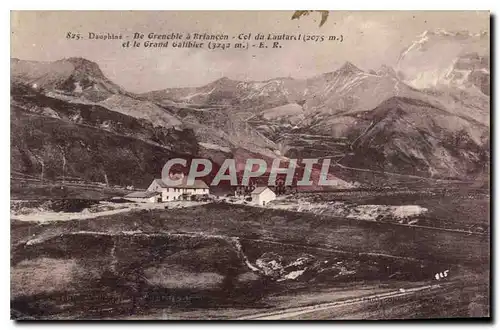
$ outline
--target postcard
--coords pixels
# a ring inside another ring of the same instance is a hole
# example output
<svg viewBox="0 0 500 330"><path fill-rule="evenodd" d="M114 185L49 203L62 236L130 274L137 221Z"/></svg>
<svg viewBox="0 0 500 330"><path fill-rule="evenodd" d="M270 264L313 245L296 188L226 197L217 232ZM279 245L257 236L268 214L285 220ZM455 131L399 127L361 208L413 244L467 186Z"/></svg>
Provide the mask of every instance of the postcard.
<svg viewBox="0 0 500 330"><path fill-rule="evenodd" d="M10 159L11 318L15 320L361 320L490 319L490 227L490 12L484 11L350 11L300 10L296 11L11 11Z"/></svg>

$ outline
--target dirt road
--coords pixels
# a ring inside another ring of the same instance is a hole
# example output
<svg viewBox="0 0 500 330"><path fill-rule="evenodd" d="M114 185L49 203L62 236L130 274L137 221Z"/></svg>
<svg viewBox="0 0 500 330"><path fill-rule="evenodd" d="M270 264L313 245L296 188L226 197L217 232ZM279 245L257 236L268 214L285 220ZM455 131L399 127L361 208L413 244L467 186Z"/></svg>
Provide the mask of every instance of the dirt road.
<svg viewBox="0 0 500 330"><path fill-rule="evenodd" d="M368 310L375 306L377 311L384 312L385 308L389 308L393 309L399 305L408 305L408 300L403 298L410 298L419 294L430 295L441 294L451 287L455 283L451 282L447 282L440 284L433 284L406 289L402 289L380 294L373 295L346 300L301 307L292 308L270 312L244 316L237 319L240 320L269 320L292 319L332 319L344 314L346 307L355 306L364 310Z"/></svg>

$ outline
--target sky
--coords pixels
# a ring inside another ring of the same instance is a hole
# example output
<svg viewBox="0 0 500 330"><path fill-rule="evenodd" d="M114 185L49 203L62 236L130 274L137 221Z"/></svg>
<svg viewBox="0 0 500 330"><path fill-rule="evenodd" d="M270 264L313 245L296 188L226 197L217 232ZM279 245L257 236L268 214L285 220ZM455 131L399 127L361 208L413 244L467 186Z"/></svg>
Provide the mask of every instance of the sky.
<svg viewBox="0 0 500 330"><path fill-rule="evenodd" d="M489 29L489 12L457 11L444 12L406 11L361 11L355 12L331 11L326 23L319 28L320 14L316 12L292 21L293 11L116 11L112 12L92 11L12 11L11 16L11 56L22 60L53 61L69 57L83 57L97 63L108 78L132 92L143 92L174 87L200 86L223 77L237 80L258 81L279 77L305 78L333 71L348 60L364 70L376 69L384 64L394 66L402 50L413 42L425 30L469 31L474 34ZM67 32L80 33L87 37L89 32L131 35L135 32L163 34L173 32L188 33L225 33L231 36L243 33L259 33L325 35L343 35L343 43L325 41L321 43L285 42L281 49L235 49L221 50L168 48L154 49L123 49L121 41L109 40L67 40Z"/></svg>

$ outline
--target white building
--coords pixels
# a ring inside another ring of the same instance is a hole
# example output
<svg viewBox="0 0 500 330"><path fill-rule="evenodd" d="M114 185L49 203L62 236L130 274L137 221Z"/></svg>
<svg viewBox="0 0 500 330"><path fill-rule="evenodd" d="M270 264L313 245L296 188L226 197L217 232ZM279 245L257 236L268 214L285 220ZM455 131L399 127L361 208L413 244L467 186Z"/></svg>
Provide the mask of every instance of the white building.
<svg viewBox="0 0 500 330"><path fill-rule="evenodd" d="M161 193L152 191L141 191L137 192L133 192L123 197L126 199L130 201L142 203L151 203L160 202L161 200Z"/></svg>
<svg viewBox="0 0 500 330"><path fill-rule="evenodd" d="M179 200L191 195L209 195L209 188L207 184L201 180L195 180L193 185L187 185L187 177L182 177L182 183L179 185L169 185L161 179L154 179L153 181L147 189L147 191L161 193L161 201L163 202Z"/></svg>
<svg viewBox="0 0 500 330"><path fill-rule="evenodd" d="M267 204L267 203L276 199L276 194L268 187L256 187L251 193L252 202L259 205L263 206Z"/></svg>

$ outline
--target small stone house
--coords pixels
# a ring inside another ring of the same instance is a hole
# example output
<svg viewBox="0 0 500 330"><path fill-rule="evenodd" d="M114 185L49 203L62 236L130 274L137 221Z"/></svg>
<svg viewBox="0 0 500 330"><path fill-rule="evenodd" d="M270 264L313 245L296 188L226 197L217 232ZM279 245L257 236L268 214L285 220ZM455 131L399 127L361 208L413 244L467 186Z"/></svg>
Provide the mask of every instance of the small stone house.
<svg viewBox="0 0 500 330"><path fill-rule="evenodd" d="M251 193L252 203L264 206L271 201L275 200L276 198L276 194L268 187L256 187Z"/></svg>
<svg viewBox="0 0 500 330"><path fill-rule="evenodd" d="M209 188L207 184L201 180L195 180L192 185L187 185L187 177L181 177L182 181L180 185L168 185L164 180L160 179L154 179L153 181L147 189L147 191L156 192L161 193L161 202L164 202L180 200L192 195L207 195L210 193Z"/></svg>

